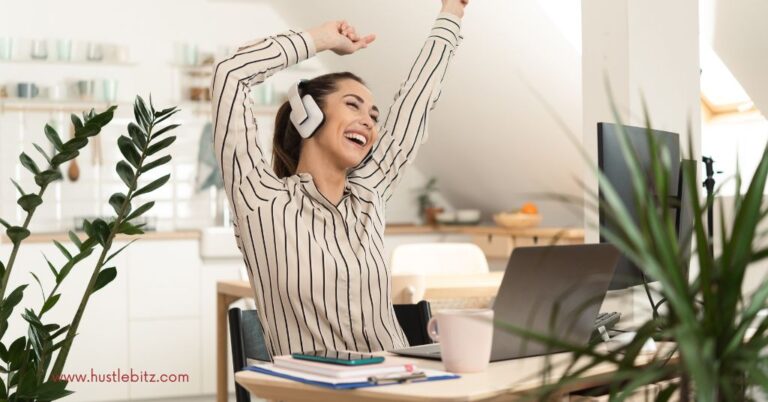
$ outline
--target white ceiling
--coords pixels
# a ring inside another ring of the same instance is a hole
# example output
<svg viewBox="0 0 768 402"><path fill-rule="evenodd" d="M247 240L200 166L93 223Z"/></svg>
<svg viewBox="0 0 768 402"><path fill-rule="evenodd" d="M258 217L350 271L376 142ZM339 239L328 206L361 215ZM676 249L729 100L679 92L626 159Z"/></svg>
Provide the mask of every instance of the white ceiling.
<svg viewBox="0 0 768 402"><path fill-rule="evenodd" d="M712 47L733 74L753 101L756 107L764 113L768 111L768 56L768 27L765 23L765 18L768 13L768 2L761 0L714 0L714 5L712 39Z"/></svg>

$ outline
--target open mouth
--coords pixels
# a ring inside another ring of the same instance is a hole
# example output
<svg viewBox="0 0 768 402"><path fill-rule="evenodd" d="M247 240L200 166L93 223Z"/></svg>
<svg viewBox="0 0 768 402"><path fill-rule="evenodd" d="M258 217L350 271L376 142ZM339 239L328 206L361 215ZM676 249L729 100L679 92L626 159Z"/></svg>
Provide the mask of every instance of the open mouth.
<svg viewBox="0 0 768 402"><path fill-rule="evenodd" d="M364 136L360 134L354 133L345 133L344 135L347 140L362 148L363 147L367 144L367 138Z"/></svg>

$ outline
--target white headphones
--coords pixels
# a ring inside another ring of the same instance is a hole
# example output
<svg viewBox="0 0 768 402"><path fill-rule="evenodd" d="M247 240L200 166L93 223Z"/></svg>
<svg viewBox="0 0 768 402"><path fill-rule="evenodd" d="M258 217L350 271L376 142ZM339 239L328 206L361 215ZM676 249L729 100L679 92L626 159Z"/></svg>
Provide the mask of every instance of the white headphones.
<svg viewBox="0 0 768 402"><path fill-rule="evenodd" d="M291 108L290 119L302 138L310 138L316 130L324 121L324 116L320 108L310 94L301 97L299 89L300 85L307 80L299 80L289 89L289 101Z"/></svg>

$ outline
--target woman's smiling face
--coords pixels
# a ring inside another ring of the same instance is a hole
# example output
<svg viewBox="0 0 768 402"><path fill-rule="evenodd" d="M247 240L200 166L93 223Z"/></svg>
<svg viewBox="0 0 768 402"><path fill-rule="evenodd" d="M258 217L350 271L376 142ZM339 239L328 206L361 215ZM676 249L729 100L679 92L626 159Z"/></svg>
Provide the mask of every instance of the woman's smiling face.
<svg viewBox="0 0 768 402"><path fill-rule="evenodd" d="M328 157L328 161L341 168L348 169L357 166L368 153L377 139L377 124L379 116L379 111L373 101L373 97L369 89L364 85L352 79L344 79L336 82L336 90L326 96L321 107L325 116L324 122L315 135L307 141L314 141Z"/></svg>

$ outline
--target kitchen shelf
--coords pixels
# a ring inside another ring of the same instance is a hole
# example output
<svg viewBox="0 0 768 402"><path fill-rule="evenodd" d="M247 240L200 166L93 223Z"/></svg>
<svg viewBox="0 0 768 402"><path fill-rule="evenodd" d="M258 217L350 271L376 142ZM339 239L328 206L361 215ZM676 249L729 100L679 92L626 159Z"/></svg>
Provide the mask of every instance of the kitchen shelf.
<svg viewBox="0 0 768 402"><path fill-rule="evenodd" d="M207 77L213 75L213 71L214 65L211 64L207 65L191 66L185 65L171 64L172 67L181 71L188 75L195 77Z"/></svg>
<svg viewBox="0 0 768 402"><path fill-rule="evenodd" d="M211 101L194 101L186 100L178 103L179 108L183 110L188 109L197 114L211 114ZM256 106L253 110L254 114L259 115L275 115L281 105L262 105L260 106Z"/></svg>
<svg viewBox="0 0 768 402"><path fill-rule="evenodd" d="M112 105L116 105L129 104L125 102L91 101L79 100L56 101L43 99L39 100L31 99L21 99L8 98L4 99L0 99L0 114L7 112L78 112L101 108L105 109Z"/></svg>
<svg viewBox="0 0 768 402"><path fill-rule="evenodd" d="M84 66L103 67L128 67L137 66L139 63L131 62L103 61L72 61L50 60L0 60L0 65L5 64L7 65L18 64L47 65L68 65L80 67Z"/></svg>

